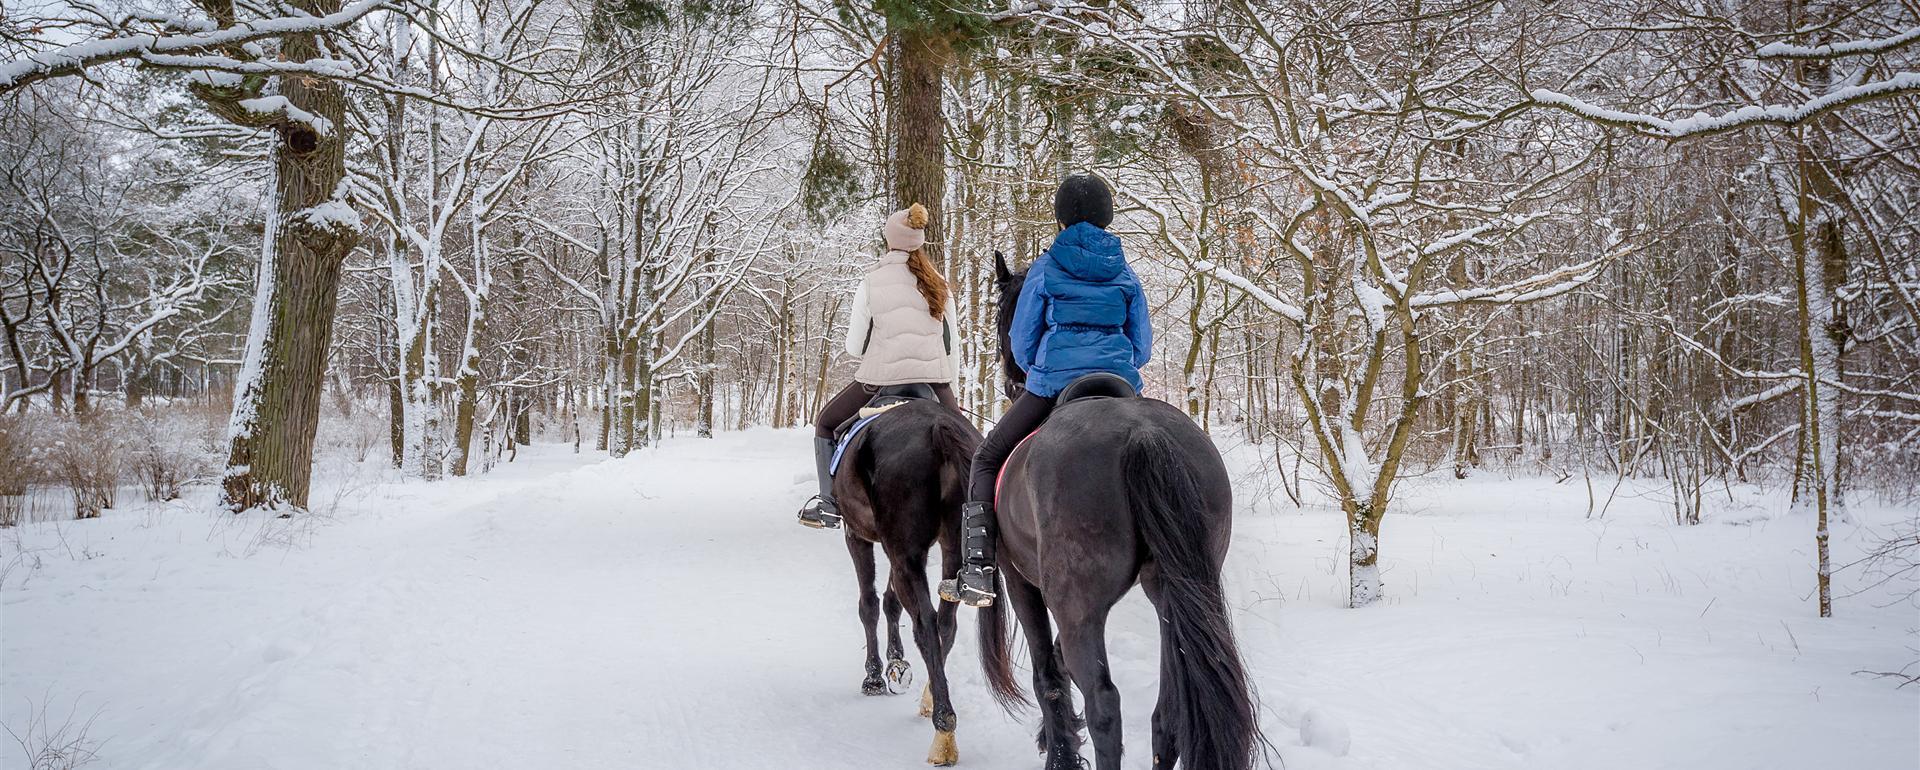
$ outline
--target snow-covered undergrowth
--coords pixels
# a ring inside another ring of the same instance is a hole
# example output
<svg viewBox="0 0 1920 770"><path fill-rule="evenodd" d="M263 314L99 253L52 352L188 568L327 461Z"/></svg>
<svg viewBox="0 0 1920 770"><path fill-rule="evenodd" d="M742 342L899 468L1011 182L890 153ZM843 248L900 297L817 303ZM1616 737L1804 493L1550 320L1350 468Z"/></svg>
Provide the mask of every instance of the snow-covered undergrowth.
<svg viewBox="0 0 1920 770"><path fill-rule="evenodd" d="M13 729L51 722L112 768L837 768L918 766L931 734L911 699L860 696L862 646L851 571L839 536L793 527L790 513L809 486L806 432L751 430L704 441L687 436L618 461L537 445L485 477L399 484L380 463L329 462L314 497L320 514L287 520L210 514L205 489L168 504L123 504L98 520L30 523L0 533L5 605L0 616L0 717ZM1288 768L1906 768L1920 756L1920 689L1862 673L1898 670L1914 661L1916 611L1897 585L1843 598L1832 620L1814 618L1811 518L1751 489L1719 501L1699 527L1675 527L1654 483L1627 482L1604 515L1591 517L1584 483L1492 475L1409 480L1381 533L1386 601L1368 610L1344 610L1343 525L1337 512L1264 494L1251 450L1234 449L1242 507L1227 578L1242 648L1257 679L1266 733ZM991 704L977 669L969 609L952 666L963 767L1034 768L1033 714L1007 718ZM1115 676L1122 688L1130 767L1146 767L1158 648L1150 606L1136 594L1117 608L1109 633ZM1856 508L1860 524L1836 529L1838 563L1851 561L1895 511ZM1847 596L1868 579L1843 570L1837 595ZM24 766L24 755L7 746L0 767Z"/></svg>

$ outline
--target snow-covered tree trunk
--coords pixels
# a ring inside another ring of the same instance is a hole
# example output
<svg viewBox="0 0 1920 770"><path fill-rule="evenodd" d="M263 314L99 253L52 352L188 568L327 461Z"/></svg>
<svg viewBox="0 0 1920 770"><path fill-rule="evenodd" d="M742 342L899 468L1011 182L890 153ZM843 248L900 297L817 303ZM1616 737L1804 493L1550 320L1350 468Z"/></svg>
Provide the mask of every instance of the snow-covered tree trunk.
<svg viewBox="0 0 1920 770"><path fill-rule="evenodd" d="M718 365L714 323L705 323L699 334L699 357L698 370L695 376L697 404L696 423L696 435L701 438L712 438L715 424L715 370ZM717 311L716 300L709 300L709 306L703 316Z"/></svg>
<svg viewBox="0 0 1920 770"><path fill-rule="evenodd" d="M1835 213L1827 202L1836 191L1816 154L1802 142L1798 177L1797 222L1790 224L1801 364L1806 462L1816 520L1816 574L1819 616L1831 617L1830 521L1846 518L1836 488L1841 423L1838 385L1841 381L1841 353L1847 332L1834 285L1846 277L1846 252Z"/></svg>
<svg viewBox="0 0 1920 770"><path fill-rule="evenodd" d="M276 95L246 100L207 100L218 111L275 112L273 154L274 173L268 221L244 362L236 382L223 491L225 504L235 511L264 506L307 506L313 454L342 262L357 240L358 218L345 200L342 182L345 175L344 92L339 82L306 77L281 77ZM312 34L283 37L283 58L294 62L315 59L325 54ZM339 11L340 0L291 0L291 6L317 16Z"/></svg>
<svg viewBox="0 0 1920 770"><path fill-rule="evenodd" d="M465 476L468 472L478 404L480 354L479 350L480 338L486 323L486 304L490 291L483 277L477 279L474 292L469 296L466 328L455 380L456 398L454 432L449 469L452 476ZM476 260L480 259L480 249L476 248Z"/></svg>
<svg viewBox="0 0 1920 770"><path fill-rule="evenodd" d="M479 357L476 349L468 348L463 358L455 380L456 398L453 444L450 451L449 471L452 476L465 476L468 472L476 417L478 410L478 371ZM481 319L473 319L470 323L479 324Z"/></svg>

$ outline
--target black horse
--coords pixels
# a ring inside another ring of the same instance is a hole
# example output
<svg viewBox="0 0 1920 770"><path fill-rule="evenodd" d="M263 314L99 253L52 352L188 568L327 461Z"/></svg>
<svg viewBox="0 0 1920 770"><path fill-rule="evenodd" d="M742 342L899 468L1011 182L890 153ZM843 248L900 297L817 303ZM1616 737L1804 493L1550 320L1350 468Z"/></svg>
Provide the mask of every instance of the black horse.
<svg viewBox="0 0 1920 770"><path fill-rule="evenodd" d="M967 421L930 399L915 399L884 411L855 436L845 450L833 483L860 589L859 613L866 632L866 676L862 688L867 695L884 695L905 681L909 671L899 637L899 615L905 606L929 680L922 697L921 716L931 717L936 733L927 761L942 767L958 761L954 732L957 720L949 696L944 660L955 642L956 607L933 600L926 572L930 547L937 541L942 548L942 576L950 579L959 571L959 509L964 500L967 471L981 436ZM881 603L876 591L875 543L885 551L891 570L884 598L888 623L888 664L883 677L876 632Z"/></svg>
<svg viewBox="0 0 1920 770"><path fill-rule="evenodd" d="M1099 770L1118 769L1122 755L1120 698L1109 674L1104 632L1110 608L1138 581L1157 610L1161 639L1160 691L1152 719L1154 769L1242 770L1253 765L1259 737L1254 704L1231 629L1221 586L1221 567L1229 544L1232 508L1230 478L1213 443L1184 412L1158 399L1106 397L1061 401L1040 430L1010 456L1003 472L997 508L999 573L1004 581L1003 599L979 614L982 662L996 698L1009 707L1026 701L1012 674L1008 652L1013 632L1002 607L1010 602L1027 640L1044 721L1037 740L1051 770L1079 767L1080 722L1074 713L1067 677L1082 691ZM1001 352L1011 391L1026 379L1008 354L1009 328L1026 273L1014 274L996 253Z"/></svg>

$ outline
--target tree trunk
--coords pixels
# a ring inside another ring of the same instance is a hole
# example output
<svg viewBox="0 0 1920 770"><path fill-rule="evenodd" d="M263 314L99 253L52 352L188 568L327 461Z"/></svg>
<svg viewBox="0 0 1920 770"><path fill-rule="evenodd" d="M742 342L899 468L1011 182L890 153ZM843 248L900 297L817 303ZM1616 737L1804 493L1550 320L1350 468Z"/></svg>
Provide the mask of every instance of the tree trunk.
<svg viewBox="0 0 1920 770"><path fill-rule="evenodd" d="M701 438L713 438L714 420L715 384L714 371L717 365L717 355L714 326L718 319L709 320L701 332L701 344L702 356L701 369L696 379L699 399L696 426L696 435Z"/></svg>
<svg viewBox="0 0 1920 770"><path fill-rule="evenodd" d="M143 366L138 357L129 357L123 376L122 388L124 396L124 405L128 410L139 409L143 404L148 388L148 378L147 369Z"/></svg>
<svg viewBox="0 0 1920 770"><path fill-rule="evenodd" d="M1840 393L1832 384L1842 377L1841 356L1850 333L1838 290L1849 274L1837 203L1843 193L1825 165L1830 144L1819 120L1796 134L1798 154L1794 183L1799 204L1787 229L1793 252L1801 366L1803 373L1803 441L1810 489L1815 507L1818 614L1824 618L1832 615L1829 525L1833 518L1846 519L1836 487L1840 436ZM1801 64L1800 81L1814 87L1824 87L1830 80L1830 66L1823 60L1810 60ZM1823 23L1832 18L1834 9L1821 5L1805 21Z"/></svg>
<svg viewBox="0 0 1920 770"><path fill-rule="evenodd" d="M775 372L772 423L774 428L785 428L791 425L790 393L793 367L793 329L791 303L792 285L790 279L786 284L782 293L775 344L777 348Z"/></svg>
<svg viewBox="0 0 1920 770"><path fill-rule="evenodd" d="M291 121L279 124L273 148L274 202L265 236L251 328L229 428L229 454L223 482L224 502L233 511L284 505L304 508L308 501L313 449L342 263L357 237L350 229L310 221L299 214L332 198L344 176L344 94L339 82L315 78L281 77L278 91L294 106L328 121L333 130L323 133L308 124ZM304 61L325 55L312 35L289 35L283 38L282 59ZM291 0L293 6L316 16L338 11L340 0Z"/></svg>
<svg viewBox="0 0 1920 770"><path fill-rule="evenodd" d="M387 380L387 387L389 402L389 438L392 463L395 468L403 468L405 456L405 432L404 425L406 417L406 411L404 407L404 392L400 376L396 375Z"/></svg>
<svg viewBox="0 0 1920 770"><path fill-rule="evenodd" d="M1366 607L1379 601L1383 594L1383 586L1378 565L1378 549L1379 527L1384 511L1350 497L1342 504L1346 510L1350 533L1350 588L1349 605L1354 608Z"/></svg>
<svg viewBox="0 0 1920 770"><path fill-rule="evenodd" d="M470 299L467 328L456 382L457 394L454 443L452 454L451 474L455 476L467 476L477 409L477 392L479 357L479 338L485 323L485 295L483 291Z"/></svg>
<svg viewBox="0 0 1920 770"><path fill-rule="evenodd" d="M908 27L890 31L894 37L893 102L891 112L893 131L895 184L894 193L896 208L905 208L913 203L921 203L929 214L924 251L935 264L945 270L944 231L945 156L943 98L943 73L949 45L934 31Z"/></svg>
<svg viewBox="0 0 1920 770"><path fill-rule="evenodd" d="M1191 302L1187 315L1188 346L1182 365L1182 381L1186 410L1189 416L1198 419L1201 407L1197 380L1198 364L1205 337L1205 333L1201 321L1206 295L1205 277L1195 274Z"/></svg>

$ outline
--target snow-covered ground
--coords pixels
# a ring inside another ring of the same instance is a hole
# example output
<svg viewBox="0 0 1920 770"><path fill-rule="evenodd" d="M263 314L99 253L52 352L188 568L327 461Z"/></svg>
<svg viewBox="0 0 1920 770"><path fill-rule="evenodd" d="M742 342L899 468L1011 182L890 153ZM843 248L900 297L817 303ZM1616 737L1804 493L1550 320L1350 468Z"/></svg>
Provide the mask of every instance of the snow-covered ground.
<svg viewBox="0 0 1920 770"><path fill-rule="evenodd" d="M377 471L329 476L315 500L326 514L292 521L221 516L188 504L120 511L96 521L31 524L0 533L5 605L0 611L0 717L17 732L36 717L85 729L103 768L899 768L919 766L931 734L912 697L862 697L862 646L850 566L838 536L793 526L790 512L808 488L808 433L751 429L705 441L686 437L618 461L544 446L482 478L398 485ZM1275 504L1239 454L1243 494L1228 578L1242 647L1258 682L1266 733L1289 768L1908 768L1920 766L1920 690L1858 672L1898 670L1915 660L1917 610L1890 587L1839 601L1836 619L1813 617L1810 519L1745 490L1695 528L1675 527L1660 502L1629 484L1603 517L1589 518L1586 484L1484 474L1467 481L1409 480L1382 536L1388 602L1365 611L1342 610L1341 521L1335 510ZM1033 714L1008 718L990 703L975 662L969 610L953 667L964 767L1034 768ZM1150 607L1136 594L1117 609L1109 642L1124 701L1129 767L1145 767L1157 650ZM1849 562L1867 536L1840 526L1836 560ZM9 745L0 767L25 766ZM1863 579L1843 573L1840 596Z"/></svg>

